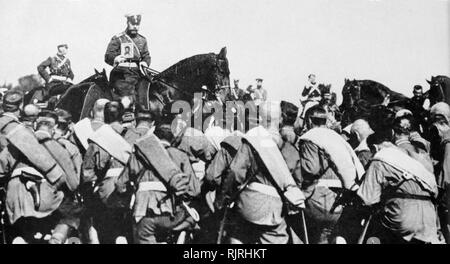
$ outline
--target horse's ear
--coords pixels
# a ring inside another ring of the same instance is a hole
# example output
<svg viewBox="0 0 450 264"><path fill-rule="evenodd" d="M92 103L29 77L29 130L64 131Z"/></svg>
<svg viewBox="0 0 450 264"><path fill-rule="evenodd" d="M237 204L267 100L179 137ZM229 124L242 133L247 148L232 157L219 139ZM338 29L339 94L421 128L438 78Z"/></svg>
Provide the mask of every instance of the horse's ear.
<svg viewBox="0 0 450 264"><path fill-rule="evenodd" d="M433 81L426 80L428 84L430 84L431 86L432 82Z"/></svg>
<svg viewBox="0 0 450 264"><path fill-rule="evenodd" d="M104 67L102 73L104 75L106 75L106 71Z"/></svg>
<svg viewBox="0 0 450 264"><path fill-rule="evenodd" d="M349 79L345 78L344 81L346 85L349 81Z"/></svg>
<svg viewBox="0 0 450 264"><path fill-rule="evenodd" d="M97 69L93 69L95 70L95 74L98 75L99 73Z"/></svg>
<svg viewBox="0 0 450 264"><path fill-rule="evenodd" d="M220 52L218 56L219 58L224 59L225 59L227 54L227 50L226 47L223 47Z"/></svg>

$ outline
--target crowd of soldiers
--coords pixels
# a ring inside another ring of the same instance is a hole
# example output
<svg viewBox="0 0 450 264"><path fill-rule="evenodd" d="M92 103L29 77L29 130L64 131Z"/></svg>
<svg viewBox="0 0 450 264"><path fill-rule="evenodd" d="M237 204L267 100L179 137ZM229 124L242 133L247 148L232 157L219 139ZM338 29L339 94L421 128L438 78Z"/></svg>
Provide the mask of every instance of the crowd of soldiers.
<svg viewBox="0 0 450 264"><path fill-rule="evenodd" d="M178 114L170 114L157 120L151 112L138 106L133 121L124 122L124 102L100 99L96 102L89 117L72 124L70 113L64 110L41 110L33 105L22 106L22 93L9 90L3 98L3 113L0 117L1 136L0 177L5 193L4 202L7 241L17 243L43 241L51 243L64 243L75 234L85 243L173 243L177 241L196 243L356 243L361 239L361 219L368 224L382 243L440 243L447 238L447 179L450 107L441 101L430 108L433 125L442 141L440 160L431 159L431 144L420 135L420 129L407 109L396 113L386 110L368 118L357 120L340 133L328 126L329 113L319 104L306 110L304 127L298 130L299 113L282 112L279 103L267 101L259 105L259 124L247 131L233 131L222 128L217 122L203 132L189 126L180 119L173 123Z"/></svg>
<svg viewBox="0 0 450 264"><path fill-rule="evenodd" d="M23 106L23 94L10 90L4 95L0 123L0 181L2 189L2 235L6 243L70 243L76 236L82 243L233 243L313 243L438 243L449 242L448 206L450 106L443 102L430 106L432 128L442 144L433 145L422 137L423 130L408 110L393 112L385 108L363 119L358 119L344 129L336 129L334 116L338 110L329 86L318 87L314 74L309 76L309 83L301 94L304 99L303 112L267 100L267 91L262 88L262 79L258 79L256 89L249 88L246 93L238 87L238 79L230 90L230 100L241 100L248 96L258 107L258 114L245 131L226 128L218 121L213 122L203 131L190 127L177 113L165 113L162 117L140 106L130 107L129 95L133 95L138 76L133 69L151 65L146 39L137 33L141 16L128 16L127 30L111 39L104 60L114 66L110 83L122 100L99 99L95 103L89 116L74 123L69 112L62 109L42 110L33 104ZM58 58L50 58L37 68L48 84L62 76L63 82L73 78L69 63L64 56L68 45L60 45ZM132 43L132 56L128 59L121 51L123 43ZM49 84L48 94L56 93ZM416 100L424 103L418 93Z"/></svg>

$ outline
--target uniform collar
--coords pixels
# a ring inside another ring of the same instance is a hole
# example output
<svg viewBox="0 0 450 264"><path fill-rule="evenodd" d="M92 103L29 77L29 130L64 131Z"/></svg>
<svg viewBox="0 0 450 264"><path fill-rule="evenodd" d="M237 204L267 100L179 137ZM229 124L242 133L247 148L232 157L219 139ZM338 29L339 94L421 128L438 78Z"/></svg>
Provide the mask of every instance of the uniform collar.
<svg viewBox="0 0 450 264"><path fill-rule="evenodd" d="M49 132L40 130L37 130L35 133L36 137L39 139L52 138L51 134Z"/></svg>
<svg viewBox="0 0 450 264"><path fill-rule="evenodd" d="M164 148L167 148L171 146L171 144L165 140L160 140L160 141Z"/></svg>
<svg viewBox="0 0 450 264"><path fill-rule="evenodd" d="M12 118L17 121L19 121L19 118L15 115L12 113L8 112L4 112L3 115L3 116L7 116Z"/></svg>

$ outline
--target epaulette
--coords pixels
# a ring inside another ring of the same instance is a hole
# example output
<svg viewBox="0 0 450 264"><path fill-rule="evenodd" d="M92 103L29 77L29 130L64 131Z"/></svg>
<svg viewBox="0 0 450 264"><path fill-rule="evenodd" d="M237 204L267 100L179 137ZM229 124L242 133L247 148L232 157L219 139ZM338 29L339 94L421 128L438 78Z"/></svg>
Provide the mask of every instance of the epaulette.
<svg viewBox="0 0 450 264"><path fill-rule="evenodd" d="M114 37L118 38L124 35L125 33L125 31L124 31L120 33L114 36Z"/></svg>

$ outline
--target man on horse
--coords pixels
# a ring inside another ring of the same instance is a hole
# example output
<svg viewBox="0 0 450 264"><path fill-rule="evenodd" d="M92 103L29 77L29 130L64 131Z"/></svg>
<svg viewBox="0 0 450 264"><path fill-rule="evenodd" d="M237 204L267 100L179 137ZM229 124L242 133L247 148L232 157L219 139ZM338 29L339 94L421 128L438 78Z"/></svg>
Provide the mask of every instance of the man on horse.
<svg viewBox="0 0 450 264"><path fill-rule="evenodd" d="M315 101L317 102L321 100L321 92L318 87L318 83L316 82L316 78L315 74L311 74L309 75L308 76L308 82L304 87L303 91L302 92L300 101L305 105L306 102L311 101Z"/></svg>
<svg viewBox="0 0 450 264"><path fill-rule="evenodd" d="M40 75L46 82L45 88L43 92L44 94L44 101L50 96L64 93L72 84L74 76L69 58L67 56L68 44L61 44L57 46L58 51L56 55L48 58L40 64L37 68ZM47 73L47 67L50 70Z"/></svg>
<svg viewBox="0 0 450 264"><path fill-rule="evenodd" d="M137 84L139 77L139 71L143 71L143 67L149 67L151 60L146 38L138 33L141 20L141 15L126 15L127 21L127 26L126 30L114 36L109 43L105 55L105 62L114 67L110 74L110 82L115 90L120 96L133 95L135 94L135 85ZM131 56L125 54L125 48L131 45L132 47Z"/></svg>
<svg viewBox="0 0 450 264"><path fill-rule="evenodd" d="M426 110L428 110L430 106L430 102L428 98L424 95L422 86L420 85L415 85L413 89L413 93L414 95L411 99L416 106L422 108Z"/></svg>

